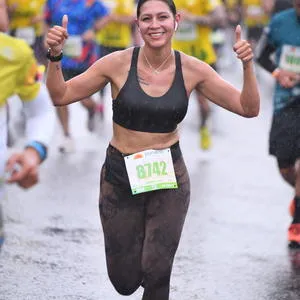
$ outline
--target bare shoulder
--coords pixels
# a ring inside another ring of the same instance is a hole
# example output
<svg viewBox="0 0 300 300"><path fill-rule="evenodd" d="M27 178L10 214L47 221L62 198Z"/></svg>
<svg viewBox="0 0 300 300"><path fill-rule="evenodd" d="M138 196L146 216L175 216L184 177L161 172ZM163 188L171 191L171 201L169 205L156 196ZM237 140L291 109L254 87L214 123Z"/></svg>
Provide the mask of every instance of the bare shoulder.
<svg viewBox="0 0 300 300"><path fill-rule="evenodd" d="M192 56L191 56L179 51L181 56L182 67L184 72L190 72L209 71L207 70L211 67L208 64Z"/></svg>
<svg viewBox="0 0 300 300"><path fill-rule="evenodd" d="M193 90L197 85L205 80L213 70L208 64L192 56L191 56L179 51L181 58L182 70L185 83L187 89L189 90Z"/></svg>
<svg viewBox="0 0 300 300"><path fill-rule="evenodd" d="M122 64L127 61L130 62L132 57L134 47L132 47L122 50L116 51L108 55L108 56L112 56L116 61L118 63Z"/></svg>
<svg viewBox="0 0 300 300"><path fill-rule="evenodd" d="M97 60L95 64L98 70L99 69L108 77L113 77L116 73L118 74L122 72L126 69L130 67L131 59L133 51L133 47L130 48L113 52Z"/></svg>

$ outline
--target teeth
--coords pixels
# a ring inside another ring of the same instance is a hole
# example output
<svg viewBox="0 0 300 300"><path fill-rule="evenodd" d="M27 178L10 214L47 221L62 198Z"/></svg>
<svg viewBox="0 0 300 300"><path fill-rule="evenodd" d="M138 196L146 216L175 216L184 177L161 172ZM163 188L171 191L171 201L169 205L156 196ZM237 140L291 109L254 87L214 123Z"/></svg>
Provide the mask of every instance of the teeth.
<svg viewBox="0 0 300 300"><path fill-rule="evenodd" d="M151 36L157 37L162 35L162 33L155 33L151 34Z"/></svg>

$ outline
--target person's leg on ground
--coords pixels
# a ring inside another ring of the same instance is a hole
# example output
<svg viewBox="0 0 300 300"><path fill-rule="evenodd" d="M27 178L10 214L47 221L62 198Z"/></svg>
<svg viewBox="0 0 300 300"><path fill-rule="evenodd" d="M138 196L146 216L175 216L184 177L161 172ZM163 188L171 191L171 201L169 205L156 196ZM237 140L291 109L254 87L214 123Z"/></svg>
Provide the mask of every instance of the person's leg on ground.
<svg viewBox="0 0 300 300"><path fill-rule="evenodd" d="M104 113L105 108L104 104L105 98L105 92L106 86L99 91L99 99L96 104L96 111L99 115L101 120L103 121L104 119ZM125 49L126 48L120 47L109 47L101 45L99 45L99 49L100 57L103 57L112 53L116 51L121 51Z"/></svg>
<svg viewBox="0 0 300 300"><path fill-rule="evenodd" d="M70 130L70 123L69 125L70 114L69 107L67 106L58 106L60 107L56 107L56 110L60 125L61 125L63 132L63 139L60 144L59 147L59 151L63 153L71 153L75 151L75 146ZM62 69L65 81L67 81L71 79L75 76L79 74L76 70L70 69Z"/></svg>
<svg viewBox="0 0 300 300"><path fill-rule="evenodd" d="M293 160L287 160L277 159L277 163L279 171L281 175L285 182L289 184L291 187L295 188L296 180L296 174L295 161ZM293 198L289 206L289 212L292 217L294 216L295 210L295 202Z"/></svg>
<svg viewBox="0 0 300 300"><path fill-rule="evenodd" d="M142 300L168 300L169 296L170 280L174 257L177 250L189 204L190 194L190 186L189 177L183 159L179 158L174 165L175 170L177 175L178 189L155 191L146 195L146 213L145 236L142 259L143 281L144 292Z"/></svg>
<svg viewBox="0 0 300 300"><path fill-rule="evenodd" d="M125 167L124 159L118 150L114 149L113 147L109 146L105 163L101 171L100 192L99 207L100 215L104 237L108 275L112 284L118 293L125 295L129 295L133 293L139 288L142 281L142 276L141 261L144 237L145 224L144 199L142 194L138 195L132 196Z"/></svg>
<svg viewBox="0 0 300 300"><path fill-rule="evenodd" d="M56 107L56 111L58 116L59 121L62 127L63 133L63 140L61 144L59 146L59 151L63 153L70 153L74 151L74 143L72 138L71 138L69 126L69 110L68 106L63 106L59 107Z"/></svg>
<svg viewBox="0 0 300 300"><path fill-rule="evenodd" d="M277 158L278 165L280 173L283 178L290 186L294 188L294 196L290 204L289 208L292 219L292 223L289 227L288 234L289 247L300 247L300 170L299 166L300 154L300 144L299 135L300 125L299 121L300 105L299 99L295 99L294 101L281 110L274 113L270 132L269 143L269 153Z"/></svg>
<svg viewBox="0 0 300 300"><path fill-rule="evenodd" d="M203 150L207 150L210 149L212 143L211 140L211 136L207 123L210 113L210 109L208 100L201 94L197 92L196 91L196 95L199 106L200 116L201 117L200 124L200 146Z"/></svg>
<svg viewBox="0 0 300 300"><path fill-rule="evenodd" d="M293 219L288 231L288 239L290 243L289 246L293 248L296 247L296 248L300 248L300 159L297 159L294 169L295 179L294 178L295 184L295 196L290 205L290 212Z"/></svg>
<svg viewBox="0 0 300 300"><path fill-rule="evenodd" d="M88 117L87 123L87 127L90 132L94 131L95 127L95 118L96 106L96 102L90 97L90 98L83 99L80 103L87 109Z"/></svg>
<svg viewBox="0 0 300 300"><path fill-rule="evenodd" d="M99 91L99 99L97 104L96 105L96 110L99 115L100 115L100 118L103 122L104 118L104 103L105 91L105 87ZM99 45L99 49L100 57L103 57L113 52L113 49L109 48L111 47L106 47L102 45Z"/></svg>
<svg viewBox="0 0 300 300"><path fill-rule="evenodd" d="M295 187L296 181L296 170L294 161L284 161L278 160L277 163L278 163L279 171L282 177L290 186Z"/></svg>

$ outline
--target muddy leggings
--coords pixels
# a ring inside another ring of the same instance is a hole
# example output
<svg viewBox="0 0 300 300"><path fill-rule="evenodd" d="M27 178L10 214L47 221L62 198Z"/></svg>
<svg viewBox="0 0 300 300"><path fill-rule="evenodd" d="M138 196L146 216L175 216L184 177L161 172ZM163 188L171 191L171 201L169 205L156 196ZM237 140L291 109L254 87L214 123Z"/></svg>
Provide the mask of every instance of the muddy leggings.
<svg viewBox="0 0 300 300"><path fill-rule="evenodd" d="M110 145L107 150L106 159L101 172L100 195L99 209L104 235L107 268L109 277L116 290L123 295L132 295L140 286L144 286L143 300L169 300L170 279L173 261L179 242L190 199L190 184L189 177L180 149L178 142L171 147L171 151L178 185L178 189L162 190L133 195L131 193L123 156L119 151Z"/></svg>

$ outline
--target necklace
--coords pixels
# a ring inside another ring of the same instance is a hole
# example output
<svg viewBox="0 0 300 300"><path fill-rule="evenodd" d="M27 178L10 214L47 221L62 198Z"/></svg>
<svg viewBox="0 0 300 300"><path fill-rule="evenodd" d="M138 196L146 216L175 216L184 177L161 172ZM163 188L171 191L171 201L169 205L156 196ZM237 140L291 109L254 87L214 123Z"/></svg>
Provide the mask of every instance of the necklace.
<svg viewBox="0 0 300 300"><path fill-rule="evenodd" d="M152 66L144 52L143 50L143 55L149 67L153 72L153 73L157 75L158 74L161 72L160 70L165 64L173 53L172 49L170 53L163 62L156 68L155 68Z"/></svg>

